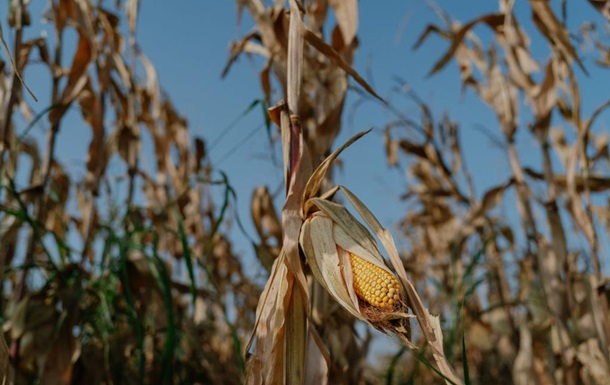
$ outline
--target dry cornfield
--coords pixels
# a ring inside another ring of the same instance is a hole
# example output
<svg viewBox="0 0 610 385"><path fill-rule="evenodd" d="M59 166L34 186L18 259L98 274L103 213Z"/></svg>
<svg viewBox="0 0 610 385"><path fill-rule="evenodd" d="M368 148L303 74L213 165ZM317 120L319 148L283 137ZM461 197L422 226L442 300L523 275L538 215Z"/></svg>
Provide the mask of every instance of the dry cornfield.
<svg viewBox="0 0 610 385"><path fill-rule="evenodd" d="M512 384L609 384L610 374L610 249L610 161L607 99L593 106L585 92L610 66L610 1L580 1L599 10L599 21L583 20L579 30L568 31L566 0L498 1L497 11L459 22L430 1L442 24L430 24L413 40L415 50L424 51L432 38L445 42L445 49L430 66L430 77L456 64L463 88L495 113L495 126L482 129L510 166L501 183L479 193L463 141L473 134L445 113L439 118L432 103L405 84L399 84L398 96L417 108L420 117L408 116L396 98L384 98L356 68L360 3L356 0L236 0L237 19L251 30L232 44L222 76L229 77L242 56L255 57L263 104L268 107L270 137L281 146L283 189L277 194L265 184L252 191L236 191L229 175L210 161L207 138L192 136L186 118L163 91L154 65L138 46L139 1L50 0L44 14L33 14L28 0L11 0L0 20L3 49L0 63L0 308L3 330L0 341L0 379L6 384ZM399 203L408 208L398 224L381 223L362 198L333 180L335 168L356 142L384 146L388 167L404 170L406 188ZM336 140L346 119L349 93L384 110L383 144L365 130L342 144ZM251 196L250 218L257 235L252 253L265 273L265 283L247 273L246 260L233 242L236 199ZM86 158L79 172L63 164L57 150L60 132L76 122L91 131ZM50 89L32 87L28 70L43 67ZM26 37L28 29L45 19L54 36ZM389 355L374 347L380 331L396 343ZM535 144L534 162L517 143L524 137ZM44 137L36 134L34 127L43 127Z"/></svg>

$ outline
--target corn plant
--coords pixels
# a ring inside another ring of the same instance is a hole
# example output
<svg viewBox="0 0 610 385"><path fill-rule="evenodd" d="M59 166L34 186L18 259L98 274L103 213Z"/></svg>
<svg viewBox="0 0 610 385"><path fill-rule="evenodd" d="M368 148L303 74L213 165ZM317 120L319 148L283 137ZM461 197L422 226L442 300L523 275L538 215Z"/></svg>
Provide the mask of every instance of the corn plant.
<svg viewBox="0 0 610 385"><path fill-rule="evenodd" d="M321 337L318 331L326 319L337 318L338 311L344 311L378 329L394 333L415 349L409 338L410 318L416 318L430 346L439 372L448 383L459 383L444 355L439 320L429 314L407 276L390 235L360 201L345 188L333 188L327 173L336 158L357 136L327 157L325 156L340 126L340 115L347 86L347 74L351 76L374 97L381 99L350 65L345 56L354 44L357 8L357 2L312 2L306 7L293 0L287 13L283 10L283 1L267 7L257 1L239 3L247 6L257 25L257 31L236 44L230 63L242 52L261 52L268 60L262 76L265 95L269 95L269 69L273 68L280 81L286 101L278 104L270 110L272 120L279 126L282 140L286 194L281 220L282 235L281 244L270 271L270 276L259 302L255 332L248 348L256 341L252 355L248 358L246 382L251 384L274 383L326 383L349 378L360 381L353 373L350 377L341 376L334 364L345 352L329 350L324 342L330 340L329 330ZM387 266L374 238L342 205L332 202L333 194L341 189L383 244L392 261L392 270ZM329 4L333 7L339 24L335 30L331 44L327 44L319 36ZM338 88L327 90L319 85L317 78L336 84ZM307 279L309 268L316 280ZM318 76L308 76L312 70L317 70ZM266 234L261 221L259 233ZM267 195L260 194L258 199L268 199ZM268 210L274 225L273 211ZM336 303L324 299L329 295ZM373 274L378 274L372 287ZM300 248L306 257L301 259ZM264 246L266 252L272 248Z"/></svg>
<svg viewBox="0 0 610 385"><path fill-rule="evenodd" d="M608 358L610 329L607 289L599 235L607 225L608 157L608 137L599 118L610 104L603 100L588 117L583 115L583 94L590 79L578 80L587 70L571 34L549 1L529 1L534 26L549 50L547 61L540 64L531 48L528 33L513 10L514 2L500 0L498 12L480 16L462 24L439 11L446 25L428 25L416 43L421 48L433 34L449 41L448 49L431 67L431 76L456 61L464 88L472 91L496 113L498 131L485 131L508 162L509 171L503 182L477 196L462 144L464 128L449 118L435 119L431 108L411 91L406 96L420 107L422 119L408 121L399 116L386 129L386 148L390 164L399 165L401 152L407 160L410 178L409 189L403 196L419 208L407 213L402 222L403 236L409 240L410 248L404 257L418 287L427 287L432 309L452 316L453 322L447 325L447 353L453 361L461 360L471 376L481 383L534 384L557 383L605 383L610 369ZM524 166L517 136L531 138L539 148L538 169ZM607 45L588 22L582 28L602 58L607 56ZM491 40L476 34L478 24L491 30Z"/></svg>
<svg viewBox="0 0 610 385"><path fill-rule="evenodd" d="M0 61L0 281L4 290L0 299L4 339L0 339L1 383L96 384L131 383L242 383L245 363L240 351L253 322L258 288L246 277L223 226L234 192L226 175L217 173L206 155L204 138L191 138L186 120L168 97L164 96L153 64L137 47L138 1L127 1L112 8L98 2L62 0L50 1L44 17L49 20L52 37L41 36L26 40L24 30L44 16L31 13L29 2L12 0L0 24L13 30L13 41L3 41L7 60ZM74 126L90 130L85 163L77 169L67 167L56 150L61 132L69 135ZM46 70L51 90L32 87L40 102L36 105L27 91L27 70L36 67ZM142 145L147 136L153 148ZM76 35L74 43L65 36ZM46 139L36 134L43 129ZM63 57L73 52L67 63Z"/></svg>

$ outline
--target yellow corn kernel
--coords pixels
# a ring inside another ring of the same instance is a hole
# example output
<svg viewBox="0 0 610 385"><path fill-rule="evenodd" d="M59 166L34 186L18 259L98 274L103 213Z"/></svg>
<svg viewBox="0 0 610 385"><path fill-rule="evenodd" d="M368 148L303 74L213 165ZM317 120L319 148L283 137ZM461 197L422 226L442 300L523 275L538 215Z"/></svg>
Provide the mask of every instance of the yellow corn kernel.
<svg viewBox="0 0 610 385"><path fill-rule="evenodd" d="M354 288L357 296L371 305L383 310L390 310L397 304L400 298L400 286L396 277L378 266L350 253L350 260L352 268L353 282Z"/></svg>

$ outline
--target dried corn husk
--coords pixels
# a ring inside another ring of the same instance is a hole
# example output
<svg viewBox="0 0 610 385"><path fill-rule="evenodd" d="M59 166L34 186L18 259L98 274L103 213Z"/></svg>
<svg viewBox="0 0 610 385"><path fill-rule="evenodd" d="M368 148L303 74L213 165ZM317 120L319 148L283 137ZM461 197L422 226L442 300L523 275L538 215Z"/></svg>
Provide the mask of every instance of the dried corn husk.
<svg viewBox="0 0 610 385"><path fill-rule="evenodd" d="M306 219L303 225L300 236L301 246L313 273L318 280L341 305L353 315L361 320L368 321L372 317L380 322L393 318L408 317L406 306L400 306L395 309L379 310L372 305L359 301L354 288L352 266L349 253L359 257L394 276L393 272L387 267L374 239L368 230L359 223L344 206L319 198L313 198L312 202L320 211L315 212ZM378 323L372 323L378 328Z"/></svg>
<svg viewBox="0 0 610 385"><path fill-rule="evenodd" d="M314 171L304 190L302 213L304 218L299 237L300 246L315 277L337 302L352 315L385 332L393 332L414 349L408 334L410 317L416 318L430 347L439 370L445 377L446 381L461 384L449 365L443 352L442 333L438 317L433 317L424 306L412 283L407 276L391 235L359 199L345 187L337 186L320 197L316 197L325 174L330 165L345 148L368 132L363 132L355 136L332 154ZM359 299L354 288L352 266L349 260L351 253L376 266L392 276L398 276L401 284L401 300L396 306L386 309L379 309ZM345 206L331 201L338 191L342 192L366 224L368 228L355 218ZM391 262L391 268L386 264L373 233L380 240ZM413 314L408 314L408 308L412 308Z"/></svg>

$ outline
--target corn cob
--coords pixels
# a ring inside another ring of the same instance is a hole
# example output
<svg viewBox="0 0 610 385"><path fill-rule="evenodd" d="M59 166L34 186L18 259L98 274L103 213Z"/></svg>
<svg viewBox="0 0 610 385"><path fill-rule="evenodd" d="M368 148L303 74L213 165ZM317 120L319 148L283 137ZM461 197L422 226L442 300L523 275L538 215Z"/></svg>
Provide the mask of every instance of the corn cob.
<svg viewBox="0 0 610 385"><path fill-rule="evenodd" d="M357 296L371 305L382 310L388 310L393 308L398 302L400 298L400 286L395 276L378 266L350 253L350 260L352 268L353 282L354 288Z"/></svg>

